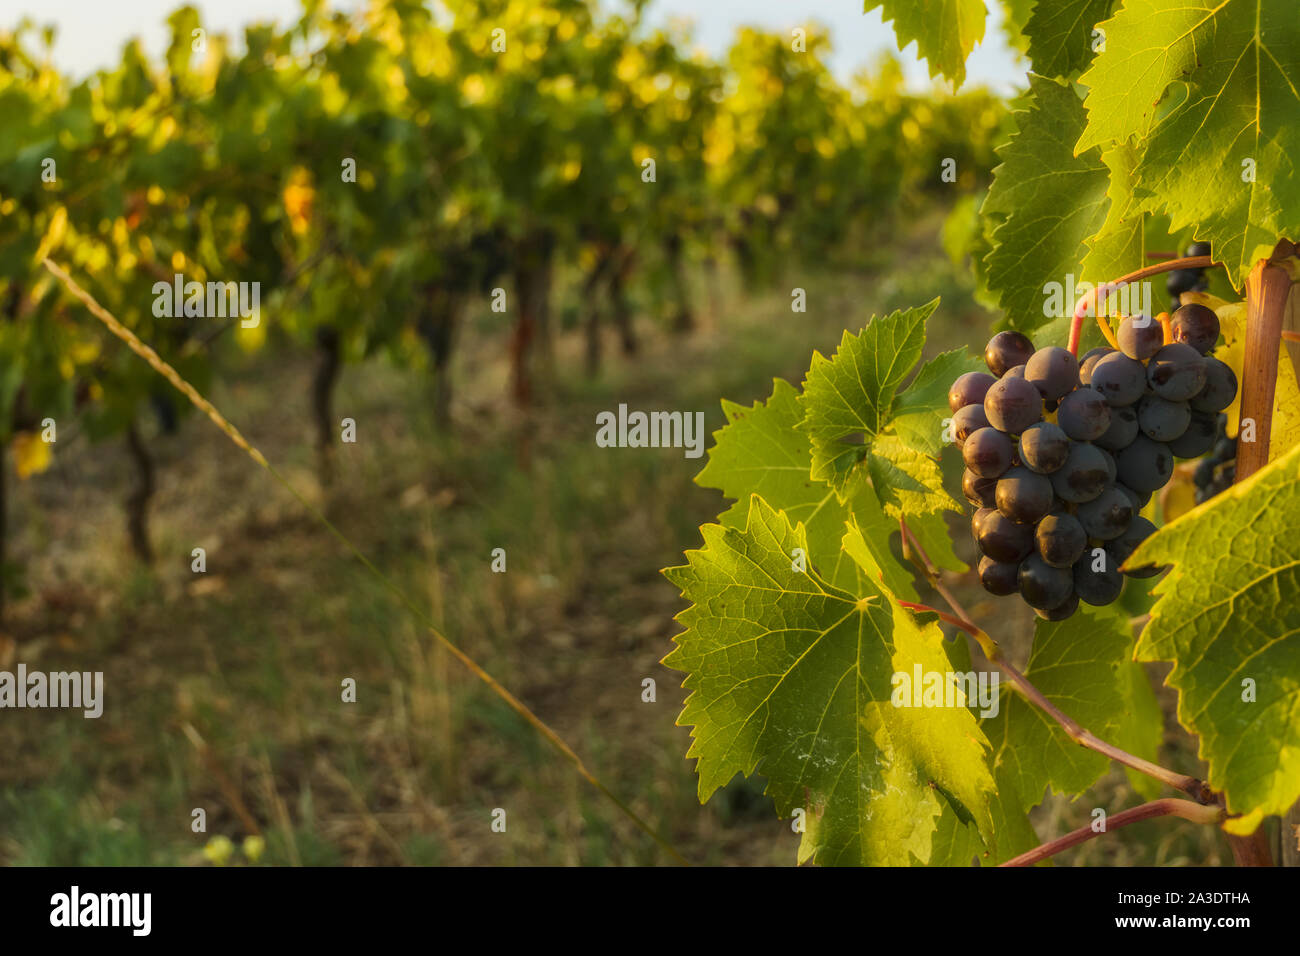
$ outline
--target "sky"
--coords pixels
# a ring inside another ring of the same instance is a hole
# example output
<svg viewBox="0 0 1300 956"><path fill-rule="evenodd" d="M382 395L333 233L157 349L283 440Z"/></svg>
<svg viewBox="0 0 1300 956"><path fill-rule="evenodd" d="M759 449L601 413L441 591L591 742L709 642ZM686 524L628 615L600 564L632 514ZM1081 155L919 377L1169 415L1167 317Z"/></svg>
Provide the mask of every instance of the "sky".
<svg viewBox="0 0 1300 956"><path fill-rule="evenodd" d="M694 20L698 44L717 57L727 49L738 25L750 24L784 31L813 19L827 26L835 49L831 65L841 80L847 80L856 69L870 62L881 50L897 48L891 25L883 24L879 10L863 15L863 0L650 0L650 22L663 23L676 16ZM0 29L11 29L25 13L42 25L53 22L58 29L54 60L62 69L78 77L115 63L127 38L138 34L150 54L159 54L166 45L165 18L182 0L0 0ZM984 41L968 62L969 83L988 85L1000 92L1010 92L1015 85L1023 85L1025 69L1005 43L998 25L998 4L994 4ZM207 28L239 37L246 22L276 18L285 23L296 16L299 0L192 0ZM902 57L909 83L921 89L930 83L925 65L916 61L914 47ZM355 6L358 0L335 0L332 5L344 8Z"/></svg>

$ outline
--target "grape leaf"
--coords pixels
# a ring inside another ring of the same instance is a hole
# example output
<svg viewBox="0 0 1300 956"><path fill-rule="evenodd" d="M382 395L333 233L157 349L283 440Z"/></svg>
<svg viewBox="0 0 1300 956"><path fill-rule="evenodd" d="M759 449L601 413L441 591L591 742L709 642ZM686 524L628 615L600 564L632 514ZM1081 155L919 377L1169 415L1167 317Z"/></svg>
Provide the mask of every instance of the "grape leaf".
<svg viewBox="0 0 1300 956"><path fill-rule="evenodd" d="M1033 647L1025 675L1049 700L1084 727L1106 740L1120 724L1126 704L1121 668L1129 663L1133 643L1126 617L1112 608L1090 608L1082 605L1074 615L1063 622L1036 621ZM1025 701L1017 692L1004 693L1000 713L983 724L994 747L995 770L1012 784L1024 810L1041 802L1048 786L1058 793L1077 794L1091 786L1108 768L1107 757L1079 746L1044 712Z"/></svg>
<svg viewBox="0 0 1300 956"><path fill-rule="evenodd" d="M918 57L926 59L931 77L941 74L957 87L963 83L966 75L965 61L974 48L984 37L986 13L985 0L865 0L864 13L880 7L883 20L893 22L900 50L904 49L913 41L917 42Z"/></svg>
<svg viewBox="0 0 1300 956"><path fill-rule="evenodd" d="M1100 284L1141 268L1144 264L1145 217L1140 208L1132 187L1133 171L1139 159L1138 150L1127 144L1111 147L1102 154L1102 160L1108 170L1109 180L1107 191L1109 205L1105 219L1097 233L1085 241L1088 251L1081 264L1080 271L1085 282Z"/></svg>
<svg viewBox="0 0 1300 956"><path fill-rule="evenodd" d="M1073 89L1064 83L1031 74L1029 91L1018 100L1014 115L1019 131L997 152L1001 158L981 214L1003 219L992 231L993 246L985 258L987 286L997 294L1011 327L1028 332L1046 323L1044 284L1053 281L1064 283L1067 275L1075 273L1086 249L1085 240L1099 231L1105 221L1108 207L1109 172L1097 148L1075 157L1073 147L1084 126L1083 106Z"/></svg>
<svg viewBox="0 0 1300 956"><path fill-rule="evenodd" d="M977 830L969 824L963 824L954 811L946 807L940 817L934 838L930 866L969 866L975 857L981 864L995 866L1038 846L1040 841L1015 791L1014 785L1003 772L994 775L999 799L992 801L993 831L997 836L997 846L991 849L985 847ZM954 673L968 673L974 671L968 640L959 632L954 640L945 641L945 647Z"/></svg>
<svg viewBox="0 0 1300 956"><path fill-rule="evenodd" d="M1035 73L1046 76L1066 77L1087 66L1094 53L1093 28L1108 16L1116 0L1039 0L1025 24L1024 31L1029 40L1028 53Z"/></svg>
<svg viewBox="0 0 1300 956"><path fill-rule="evenodd" d="M1135 175L1145 210L1169 215L1172 232L1195 225L1197 238L1211 242L1216 260L1224 263L1235 285L1240 289L1254 262L1270 253L1279 237L1300 235L1300 182L1293 157L1300 151L1300 129L1295 120L1300 101L1300 23L1294 0L1223 0L1212 7L1201 0L1129 0L1105 26L1107 46L1080 80L1087 88L1088 126L1077 142L1078 151L1136 136L1147 141Z"/></svg>
<svg viewBox="0 0 1300 956"><path fill-rule="evenodd" d="M982 360L973 356L965 347L938 354L923 366L904 392L894 401L892 423L896 434L907 447L931 457L938 457L949 442L944 441L944 422L951 414L947 401L947 393L955 379L968 372L988 371Z"/></svg>
<svg viewBox="0 0 1300 956"><path fill-rule="evenodd" d="M700 486L717 488L737 501L717 519L726 527L744 528L748 517L750 493L759 494L772 506L784 512L791 523L803 523L808 539L807 559L829 582L848 590L856 590L859 573L872 574L871 581L879 581L883 572L890 589L911 588L910 579L887 552L891 526L869 489L859 488L844 502L829 485L809 477L811 454L809 437L797 429L803 417L796 388L783 380L775 379L771 398L748 407L724 400L721 405L728 424L714 432L714 444L709 451L709 461L694 479ZM879 564L867 566L840 547L853 516L869 530L871 542L884 542Z"/></svg>
<svg viewBox="0 0 1300 956"><path fill-rule="evenodd" d="M1230 813L1284 814L1300 797L1300 600L1300 446L1282 458L1161 529L1141 545L1129 563L1173 564L1173 569L1153 589L1158 598L1136 648L1139 660L1174 662L1166 683L1179 691L1178 720L1199 738L1199 756L1209 765L1209 785L1224 794ZM1242 684L1248 679L1253 682L1251 695Z"/></svg>
<svg viewBox="0 0 1300 956"><path fill-rule="evenodd" d="M687 553L688 564L663 572L692 604L677 617L686 628L663 663L687 674L683 685L692 690L678 721L693 728L689 757L695 758L702 802L737 773L763 773L779 814L790 815L800 806L808 812L799 862L901 865L930 859L932 834L944 803L992 840L989 803L993 789L985 739L966 707L894 707L893 674L950 670L937 625L917 623L886 590L867 584L858 598L809 573L793 571L788 554L806 543L805 535L755 494L745 529L703 526L705 548Z"/></svg>
<svg viewBox="0 0 1300 956"><path fill-rule="evenodd" d="M937 299L927 305L872 319L860 333L845 332L839 347L830 359L815 351L801 398L805 416L799 428L810 437L812 451L811 474L814 479L826 481L845 497L867 476L886 514L893 517L934 514L957 507L943 489L937 460L908 446L897 434L894 412L902 404L915 443L923 443L920 433L927 419L940 434L945 400L939 393L937 375L947 361L917 377L909 389L896 396L897 388L920 357L925 339L924 323L938 305Z"/></svg>
<svg viewBox="0 0 1300 956"><path fill-rule="evenodd" d="M1115 732L1113 743L1128 752L1156 764L1160 763L1159 750L1164 734L1164 715L1145 669L1141 663L1128 661L1121 664L1119 670L1121 692L1125 700L1120 722ZM1163 785L1156 779L1125 766L1129 782L1139 794L1149 801L1161 795Z"/></svg>

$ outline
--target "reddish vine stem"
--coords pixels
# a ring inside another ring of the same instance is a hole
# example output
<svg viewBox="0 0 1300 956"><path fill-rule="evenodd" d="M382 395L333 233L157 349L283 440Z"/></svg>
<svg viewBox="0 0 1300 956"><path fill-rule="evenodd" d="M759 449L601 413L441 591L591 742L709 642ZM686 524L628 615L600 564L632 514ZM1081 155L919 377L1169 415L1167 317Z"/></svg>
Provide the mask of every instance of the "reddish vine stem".
<svg viewBox="0 0 1300 956"><path fill-rule="evenodd" d="M1048 858L1061 851L1077 845L1100 835L1141 821L1166 816L1173 816L1201 824L1219 824L1227 815L1221 807L1204 805L1177 798L1161 798L1117 813L1107 818L1105 829L1099 832L1092 829L1091 825L1082 827L1001 864L1002 867L1018 867L1029 866Z"/></svg>
<svg viewBox="0 0 1300 956"><path fill-rule="evenodd" d="M1238 441L1235 481L1242 482L1268 463L1269 458L1271 425L1286 304L1291 288L1291 279L1288 271L1274 261L1292 255L1296 249L1288 242L1280 242L1273 258L1256 263L1247 281L1247 324L1241 388L1241 422L1254 420L1254 441Z"/></svg>
<svg viewBox="0 0 1300 956"><path fill-rule="evenodd" d="M1196 256L1172 259L1144 267L1110 282L1104 283L1081 297L1076 306L1071 325L1068 344L1069 351L1077 356L1079 342L1089 303L1095 301L1094 314L1099 314L1106 295L1118 287L1169 271L1209 267L1214 264L1211 256Z"/></svg>
<svg viewBox="0 0 1300 956"><path fill-rule="evenodd" d="M1292 282L1289 271L1277 263L1296 254L1296 246L1283 239L1276 245L1272 257L1256 262L1247 281L1247 321L1241 392L1240 422L1254 421L1254 441L1240 441L1242 430L1239 426L1236 460L1235 483L1241 483L1267 465L1269 459L1273 409L1286 308ZM1238 866L1272 866L1274 860L1262 827L1251 834L1243 836L1229 835L1229 844Z"/></svg>
<svg viewBox="0 0 1300 956"><path fill-rule="evenodd" d="M1214 796L1208 787L1199 779L1167 769L1123 750L1100 739L1056 707L1013 665L1004 659L996 642L972 620L941 580L937 569L919 541L906 525L905 519L899 519L905 556L916 555L917 563L930 583L962 622L960 626L978 641L986 656L1028 700L1054 720L1072 740L1082 746L1156 779L1187 794L1200 804L1212 804Z"/></svg>

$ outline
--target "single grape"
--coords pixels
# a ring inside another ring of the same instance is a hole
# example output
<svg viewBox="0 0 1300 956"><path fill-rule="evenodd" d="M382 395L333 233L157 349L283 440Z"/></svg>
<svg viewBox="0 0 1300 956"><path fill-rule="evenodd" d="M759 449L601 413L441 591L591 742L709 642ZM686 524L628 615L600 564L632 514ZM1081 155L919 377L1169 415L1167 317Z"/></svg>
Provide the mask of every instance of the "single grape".
<svg viewBox="0 0 1300 956"><path fill-rule="evenodd" d="M1180 401L1171 401L1154 394L1147 394L1139 402L1137 408L1139 425L1142 432L1154 440L1162 442L1170 442L1179 437L1186 431L1191 417L1191 412L1186 402Z"/></svg>
<svg viewBox="0 0 1300 956"><path fill-rule="evenodd" d="M1169 295L1177 296L1192 290L1199 277L1198 270L1180 269L1170 271L1166 280L1166 288Z"/></svg>
<svg viewBox="0 0 1300 956"><path fill-rule="evenodd" d="M1076 594L1071 593L1070 597L1058 607L1046 610L1034 607L1034 612L1038 617L1051 622L1057 622L1067 619L1074 614L1078 607L1079 599Z"/></svg>
<svg viewBox="0 0 1300 956"><path fill-rule="evenodd" d="M1092 369L1091 378L1091 387L1100 392L1111 406L1127 406L1137 402L1147 388L1146 368L1139 362L1121 353L1113 353L1099 359Z"/></svg>
<svg viewBox="0 0 1300 956"><path fill-rule="evenodd" d="M1205 361L1206 380L1204 387L1189 402L1194 410L1202 412L1217 412L1228 407L1236 396L1238 383L1234 372L1227 364L1212 356L1206 356Z"/></svg>
<svg viewBox="0 0 1300 956"><path fill-rule="evenodd" d="M1171 452L1178 458L1196 458L1206 453L1213 446L1217 431L1214 413L1194 411L1190 416L1189 424L1183 434L1176 439L1168 443Z"/></svg>
<svg viewBox="0 0 1300 956"><path fill-rule="evenodd" d="M1211 256L1211 243L1204 241L1196 241L1189 246L1186 252L1187 257ZM1199 269L1195 271L1200 272L1204 270Z"/></svg>
<svg viewBox="0 0 1300 956"><path fill-rule="evenodd" d="M982 556L978 564L978 575L985 590L994 595L1003 596L1015 593L1018 589L1018 578L1019 564L1014 562L998 562L987 556Z"/></svg>
<svg viewBox="0 0 1300 956"><path fill-rule="evenodd" d="M1077 511L1077 518L1089 537L1106 541L1117 538L1127 530L1136 513L1128 495L1117 486L1111 486L1103 491L1097 498L1080 505Z"/></svg>
<svg viewBox="0 0 1300 956"><path fill-rule="evenodd" d="M1161 348L1152 356L1147 367L1147 378L1150 389L1163 398L1173 401L1187 401L1199 393L1205 385L1207 374L1205 358L1188 344L1172 343Z"/></svg>
<svg viewBox="0 0 1300 956"><path fill-rule="evenodd" d="M1103 606L1111 604L1118 598L1123 586L1123 578L1118 569L1120 562L1108 551L1099 548L1089 550L1073 566L1074 589L1080 600L1092 606Z"/></svg>
<svg viewBox="0 0 1300 956"><path fill-rule="evenodd" d="M1058 424L1068 437L1080 441L1091 441L1105 434L1110 425L1111 416L1109 407L1103 396L1094 389L1084 387L1073 390L1062 398L1057 415Z"/></svg>
<svg viewBox="0 0 1300 956"><path fill-rule="evenodd" d="M1091 444L1075 443L1071 447L1066 463L1050 477L1057 495L1069 503L1078 504L1091 500L1100 494L1110 479L1105 453Z"/></svg>
<svg viewBox="0 0 1300 956"><path fill-rule="evenodd" d="M1220 333L1220 323L1214 311L1203 305L1195 303L1189 303L1177 309L1171 317L1171 325L1173 342L1186 344L1202 355L1206 355L1215 347Z"/></svg>
<svg viewBox="0 0 1300 956"><path fill-rule="evenodd" d="M1024 430L1020 435L1019 452L1023 464L1031 470L1040 474L1050 474L1060 468L1067 460L1071 442L1066 434L1058 425L1047 422L1039 422Z"/></svg>
<svg viewBox="0 0 1300 956"><path fill-rule="evenodd" d="M1066 568L1072 566L1087 546L1087 535L1084 527L1075 516L1067 513L1053 513L1045 516L1038 523L1035 530L1035 540L1037 552L1047 564L1057 568Z"/></svg>
<svg viewBox="0 0 1300 956"><path fill-rule="evenodd" d="M1140 544L1156 530L1154 525L1144 517L1138 516L1133 521L1127 531L1112 542L1109 549L1121 566L1130 558ZM1137 578L1146 578L1161 573L1164 568L1146 565L1138 568L1125 570L1121 573Z"/></svg>
<svg viewBox="0 0 1300 956"><path fill-rule="evenodd" d="M1134 406L1112 406L1110 410L1110 423L1106 431L1094 440L1095 444L1104 449L1116 453L1128 446L1139 433L1138 414Z"/></svg>
<svg viewBox="0 0 1300 956"><path fill-rule="evenodd" d="M1025 365L1022 364L1009 369L1001 378L1023 379L1025 376Z"/></svg>
<svg viewBox="0 0 1300 956"><path fill-rule="evenodd" d="M976 430L966 439L962 452L964 461L967 467L981 477L988 478L999 478L1011 465L1013 447L1011 441L1006 435L994 428L989 427Z"/></svg>
<svg viewBox="0 0 1300 956"><path fill-rule="evenodd" d="M997 509L1005 516L1018 523L1033 524L1049 512L1054 496L1051 480L1024 467L1013 467L998 480L996 492Z"/></svg>
<svg viewBox="0 0 1300 956"><path fill-rule="evenodd" d="M955 443L959 449L963 448L966 440L972 433L982 428L989 427L989 423L982 404L971 404L963 407L953 414L951 421Z"/></svg>
<svg viewBox="0 0 1300 956"><path fill-rule="evenodd" d="M1054 346L1036 351L1026 362L1025 378L1037 387L1042 396L1049 400L1059 400L1074 389L1078 382L1078 362L1074 355L1066 349Z"/></svg>
<svg viewBox="0 0 1300 956"><path fill-rule="evenodd" d="M998 479L980 477L969 469L964 469L962 483L963 492L968 501L978 508L996 508L996 487Z"/></svg>
<svg viewBox="0 0 1300 956"><path fill-rule="evenodd" d="M1001 562L1019 562L1032 552L1034 541L1033 529L1030 525L1017 524L996 510L988 508L988 513L984 515L983 510L977 514L982 516L979 521L976 536L978 546L982 554Z"/></svg>
<svg viewBox="0 0 1300 956"><path fill-rule="evenodd" d="M1119 452L1117 458L1118 480L1138 493L1153 492L1164 486L1172 475L1173 465L1173 455L1168 446L1141 433L1131 445Z"/></svg>
<svg viewBox="0 0 1300 956"><path fill-rule="evenodd" d="M1163 326L1153 318L1145 316L1128 316L1121 321L1116 337L1121 351L1129 358L1140 361L1146 361L1163 346Z"/></svg>
<svg viewBox="0 0 1300 956"><path fill-rule="evenodd" d="M1108 347L1097 347L1086 353L1079 363L1079 379L1081 384L1090 386L1092 369L1100 359L1115 351Z"/></svg>
<svg viewBox="0 0 1300 956"><path fill-rule="evenodd" d="M1019 568L1018 582L1021 595L1025 602L1035 609L1050 610L1059 607L1069 599L1073 591L1073 574L1068 570L1051 566L1038 553L1032 553L1022 561Z"/></svg>
<svg viewBox="0 0 1300 956"><path fill-rule="evenodd" d="M978 542L981 536L983 527L986 521L992 514L997 513L995 505L986 507L979 507L974 513L971 518L971 529L973 538Z"/></svg>
<svg viewBox="0 0 1300 956"><path fill-rule="evenodd" d="M1200 460L1193 474L1193 483L1198 488L1208 488L1213 482L1216 463L1209 458Z"/></svg>
<svg viewBox="0 0 1300 956"><path fill-rule="evenodd" d="M1042 419L1042 397L1037 388L1025 379L1007 377L1001 379L990 388L984 400L984 409L989 422L995 429L1011 434L1018 434Z"/></svg>
<svg viewBox="0 0 1300 956"><path fill-rule="evenodd" d="M960 376L955 380L948 393L948 402L951 411L956 412L964 407L976 404L982 404L985 395L990 387L997 379L993 376L984 372L969 372Z"/></svg>
<svg viewBox="0 0 1300 956"><path fill-rule="evenodd" d="M1016 366L1025 364L1034 352L1034 346L1027 336L1019 332L1008 330L994 335L986 346L985 353L985 360L988 367L993 374L1000 377Z"/></svg>

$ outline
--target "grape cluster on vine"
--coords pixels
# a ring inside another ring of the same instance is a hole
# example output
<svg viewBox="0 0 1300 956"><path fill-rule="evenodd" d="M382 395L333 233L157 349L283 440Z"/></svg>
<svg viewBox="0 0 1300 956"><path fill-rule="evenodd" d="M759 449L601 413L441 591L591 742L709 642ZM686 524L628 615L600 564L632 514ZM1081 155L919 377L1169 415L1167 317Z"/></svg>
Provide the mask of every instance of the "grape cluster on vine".
<svg viewBox="0 0 1300 956"><path fill-rule="evenodd" d="M1155 526L1139 512L1172 475L1175 458L1197 458L1214 448L1221 433L1219 412L1230 405L1238 391L1235 374L1211 353L1220 335L1217 315L1202 305L1182 305L1167 322L1139 316L1124 318L1117 332L1118 349L1097 348L1080 359L1059 346L1036 349L1027 337L1016 331L1001 331L989 341L984 358L991 373L971 372L958 377L949 392L952 432L964 459L963 492L976 510L970 527L981 554L977 572L985 589L995 595L1017 594L1043 618L1055 621L1070 617L1080 601L1100 607L1118 599L1125 575L1146 578L1161 571L1152 566L1119 570Z"/></svg>

